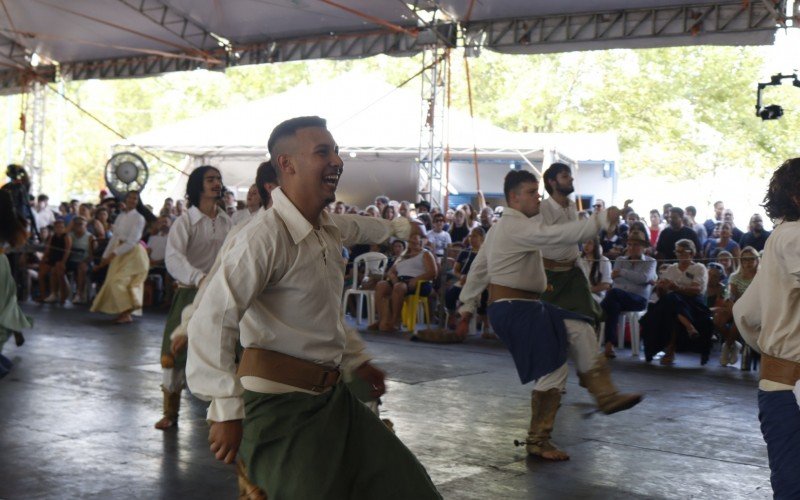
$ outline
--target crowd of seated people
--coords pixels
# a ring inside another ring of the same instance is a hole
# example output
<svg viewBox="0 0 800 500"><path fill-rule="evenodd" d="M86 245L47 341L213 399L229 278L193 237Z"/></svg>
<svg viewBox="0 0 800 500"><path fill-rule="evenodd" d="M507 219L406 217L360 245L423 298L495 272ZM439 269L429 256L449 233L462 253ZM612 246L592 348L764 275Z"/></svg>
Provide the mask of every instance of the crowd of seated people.
<svg viewBox="0 0 800 500"><path fill-rule="evenodd" d="M714 215L703 223L698 222L696 207L688 206L684 209L667 204L662 211L654 209L649 212L649 224L645 223L629 206L623 208L623 222L612 233L601 233L599 241L603 256L613 262L613 268L610 289L602 291L606 286L602 281L602 260L597 258L596 240L584 243L580 262L597 297L604 293L601 303L606 318L604 328L606 356L613 357L619 319L623 312L647 312L641 320L641 333L645 346L645 356L648 361L662 352L661 363L667 365L675 363L675 353L683 350L700 352L702 364L707 362L714 335L722 342L721 366L736 363L742 348L741 340L731 318L732 303L742 294L733 294L732 279L743 289L757 272L759 256L770 234L764 227L761 214L752 214L746 233L736 228L732 210L726 209L722 200L714 203ZM636 264L647 274L631 273L625 269L630 263L631 255L642 262ZM593 263L597 270L593 280L588 263ZM630 245L629 234L636 234L636 242ZM604 203L599 199L594 208L603 209Z"/></svg>
<svg viewBox="0 0 800 500"><path fill-rule="evenodd" d="M769 236L760 214L751 215L746 232L736 227L732 211L719 202L714 205L714 214L702 223L694 206L635 211L627 200L619 225L582 244L578 265L583 269L594 295L606 316L603 349L607 357L615 357L619 319L624 312L646 312L641 321L646 360L663 353L661 363L671 364L680 350L696 350L706 363L714 334L723 342L721 365L735 363L742 345L731 319L731 308L758 270L758 258ZM401 326L400 316L404 297L417 292L416 283L423 283L419 293L426 295L441 292L450 327L455 326L459 294L472 262L488 232L502 214L502 207L489 207L479 195L477 207L466 203L443 210L424 202L395 201L380 195L363 209L340 200L329 207L330 212L388 219L404 217L414 220L424 228L424 236L410 241L392 240L383 245L361 245L344 250L343 255L350 263L362 253L380 251L390 259L384 276L367 276L359 285L364 289L375 289L378 321L370 327L384 331L395 331ZM91 291L102 286L105 269L97 266L114 232L114 223L123 203L104 193L96 204L73 199L53 209L44 193L30 201L38 228L37 251L27 263L34 283L31 297L40 302L81 304L91 301ZM141 237L150 258L149 284L154 305L169 299L172 282L164 266L164 253L171 223L185 212L184 200L167 198ZM220 202L238 220L247 220L258 207L258 191L251 188L245 201L237 201L232 193L227 191ZM603 210L606 202L598 199L590 209Z"/></svg>

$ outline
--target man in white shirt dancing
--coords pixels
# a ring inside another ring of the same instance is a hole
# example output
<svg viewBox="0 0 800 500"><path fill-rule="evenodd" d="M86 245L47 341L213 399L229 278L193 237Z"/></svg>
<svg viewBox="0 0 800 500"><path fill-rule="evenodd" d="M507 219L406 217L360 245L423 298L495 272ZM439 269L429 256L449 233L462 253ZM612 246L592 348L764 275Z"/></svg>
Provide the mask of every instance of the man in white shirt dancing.
<svg viewBox="0 0 800 500"><path fill-rule="evenodd" d="M171 333L180 323L182 310L193 302L199 286L211 268L224 241L233 224L227 213L218 205L223 189L222 178L219 170L210 166L200 166L191 173L187 182L186 194L188 201L188 210L174 222L168 236L165 260L167 270L178 284L178 290L173 299L163 334L161 357L163 372L162 390L164 394L163 417L154 425L158 429L163 430L177 425L181 392L185 382L186 350L182 349L173 353L171 347Z"/></svg>
<svg viewBox="0 0 800 500"><path fill-rule="evenodd" d="M349 215L331 215L323 209L333 201L343 166L336 144L320 117L302 117L284 121L272 132L268 145L281 187L272 192L273 208L260 212L235 236L229 249L221 253L219 270L213 275L189 325L188 383L194 394L211 401L207 418L212 421L209 440L217 458L231 463L239 452L252 481L273 498L440 498L428 475L410 451L339 381L341 369L355 366L354 375L370 383L375 398L384 392L384 374L370 364L362 342L345 328L339 311L344 273L340 260L342 244L382 242L393 236L408 240L414 226L402 217L392 221ZM245 349L236 375L234 353L237 337Z"/></svg>
<svg viewBox="0 0 800 500"><path fill-rule="evenodd" d="M765 245L763 258L754 279L743 295L733 306L735 321L744 340L761 354L761 367L758 396L759 416L762 432L767 448L774 499L800 499L800 250L800 157L787 161L773 173L764 202L766 213L777 225Z"/></svg>
<svg viewBox="0 0 800 500"><path fill-rule="evenodd" d="M459 329L466 330L484 289L489 289L489 316L492 327L511 352L522 383L536 381L531 399L532 416L526 446L528 453L550 460L566 460L570 456L557 448L550 440L555 418L566 383L568 368L566 363L568 351L574 359L581 383L594 396L601 411L610 414L627 409L639 403L641 394L620 394L611 381L609 371L599 353L590 317L565 310L540 300L548 284L540 248L563 246L580 242L593 237L602 229L613 225L619 217L619 210L613 207L595 214L586 220L568 222L554 226L544 225L539 214L538 182L532 173L525 171L512 171L505 177L504 190L508 206L499 222L494 225L474 260L460 296L462 317Z"/></svg>

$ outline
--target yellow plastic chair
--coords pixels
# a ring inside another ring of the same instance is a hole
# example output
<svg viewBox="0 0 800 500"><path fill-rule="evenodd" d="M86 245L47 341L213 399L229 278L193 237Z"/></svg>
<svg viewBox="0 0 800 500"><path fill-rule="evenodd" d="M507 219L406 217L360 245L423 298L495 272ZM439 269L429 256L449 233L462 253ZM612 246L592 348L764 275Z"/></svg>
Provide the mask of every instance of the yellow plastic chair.
<svg viewBox="0 0 800 500"><path fill-rule="evenodd" d="M425 322L430 327L430 314L428 297L420 296L421 286L426 283L431 283L427 280L419 280L416 285L416 289L414 294L405 297L401 314L402 325L413 334L416 334L419 309L422 308Z"/></svg>

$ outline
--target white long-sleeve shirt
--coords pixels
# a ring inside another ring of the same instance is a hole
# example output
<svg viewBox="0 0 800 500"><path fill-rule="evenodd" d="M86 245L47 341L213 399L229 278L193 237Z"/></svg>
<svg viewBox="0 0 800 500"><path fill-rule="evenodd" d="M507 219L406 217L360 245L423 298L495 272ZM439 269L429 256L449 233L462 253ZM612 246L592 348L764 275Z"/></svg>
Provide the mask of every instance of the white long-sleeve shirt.
<svg viewBox="0 0 800 500"><path fill-rule="evenodd" d="M551 226L564 224L578 220L578 214L576 205L574 201L570 199L566 208L557 203L552 197L548 197L541 202L540 209L540 214L543 226ZM568 261L577 259L580 255L580 251L578 245L580 242L572 242L559 246L552 245L542 249L541 252L542 257L553 260Z"/></svg>
<svg viewBox="0 0 800 500"><path fill-rule="evenodd" d="M227 234L234 225L224 210L217 207L216 217L212 219L202 212L196 207L192 206L174 222L169 232L166 251L165 262L167 270L174 279L180 283L186 285L198 286L200 282L210 270Z"/></svg>
<svg viewBox="0 0 800 500"><path fill-rule="evenodd" d="M238 225L244 221L248 221L259 211L251 212L248 208L244 208L244 209L236 211L231 217L234 226Z"/></svg>
<svg viewBox="0 0 800 500"><path fill-rule="evenodd" d="M463 304L459 311L472 313L476 310L481 293L490 283L541 294L547 288L547 280L542 259L542 249L574 244L596 236L600 230L608 227L605 211L599 212L586 220L578 220L554 226L544 224L540 215L529 218L522 213L512 208L506 208L501 219L492 228L470 267L466 282L460 295L460 300Z"/></svg>
<svg viewBox="0 0 800 500"><path fill-rule="evenodd" d="M119 256L126 254L139 242L143 234L146 225L144 217L135 209L131 209L118 215L114 223L112 237L106 249L103 254L103 258L109 257L113 254Z"/></svg>
<svg viewBox="0 0 800 500"><path fill-rule="evenodd" d="M613 282L611 275L612 271L612 262L606 257L601 255L599 265L600 283L607 283L612 286ZM592 265L592 262L584 257L580 257L577 262L590 284L591 285L590 277ZM599 302L605 297L606 291L599 292L592 292L593 297Z"/></svg>
<svg viewBox="0 0 800 500"><path fill-rule="evenodd" d="M735 321L745 341L762 352L775 357L800 363L800 221L781 222L771 234L765 245L764 254L755 277L743 295L734 305L733 310ZM759 387L764 390L789 390L791 386L762 380Z"/></svg>
<svg viewBox="0 0 800 500"><path fill-rule="evenodd" d="M259 212L232 239L220 256L220 268L209 277L206 290L189 325L189 353L186 371L188 384L194 394L211 402L207 417L214 422L241 419L243 414L242 388L259 392L285 392L286 387L257 377L236 378L234 356L236 339L246 348L254 347L276 351L329 367L353 362L353 353L363 353L363 343L345 327L339 310L345 272L340 257L343 244L380 243L392 236L407 239L410 233L410 223L402 217L391 221L354 215L321 214L319 228L315 230L279 188L272 192L273 205L271 209Z"/></svg>

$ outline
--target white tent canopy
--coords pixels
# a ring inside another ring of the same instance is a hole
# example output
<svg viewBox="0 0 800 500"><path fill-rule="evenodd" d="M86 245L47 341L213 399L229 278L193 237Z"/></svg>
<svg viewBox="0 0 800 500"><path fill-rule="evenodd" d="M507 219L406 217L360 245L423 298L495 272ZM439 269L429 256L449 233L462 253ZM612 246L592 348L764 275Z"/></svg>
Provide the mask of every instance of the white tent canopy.
<svg viewBox="0 0 800 500"><path fill-rule="evenodd" d="M295 88L287 92L161 127L130 138L130 143L117 145L118 150L135 146L191 156L187 171L200 164L211 164L220 167L227 185L244 191L253 182L256 166L268 156L266 145L269 133L281 121L295 116L318 115L326 119L345 161L345 172L339 190L340 198L362 206L381 192L397 199L415 200L418 175L417 163L422 118L419 93L405 88L396 88L374 76L352 73L326 82ZM534 134L509 132L481 119L472 120L467 113L454 109L450 111L445 141L451 152L450 194L476 192L476 182L472 157L473 145L477 148L480 166L481 188L485 193L502 193L502 178L513 163L528 170L532 164L539 168L548 158L561 157L574 161L617 162L619 155L615 134ZM170 194L180 196L184 181L177 177Z"/></svg>

